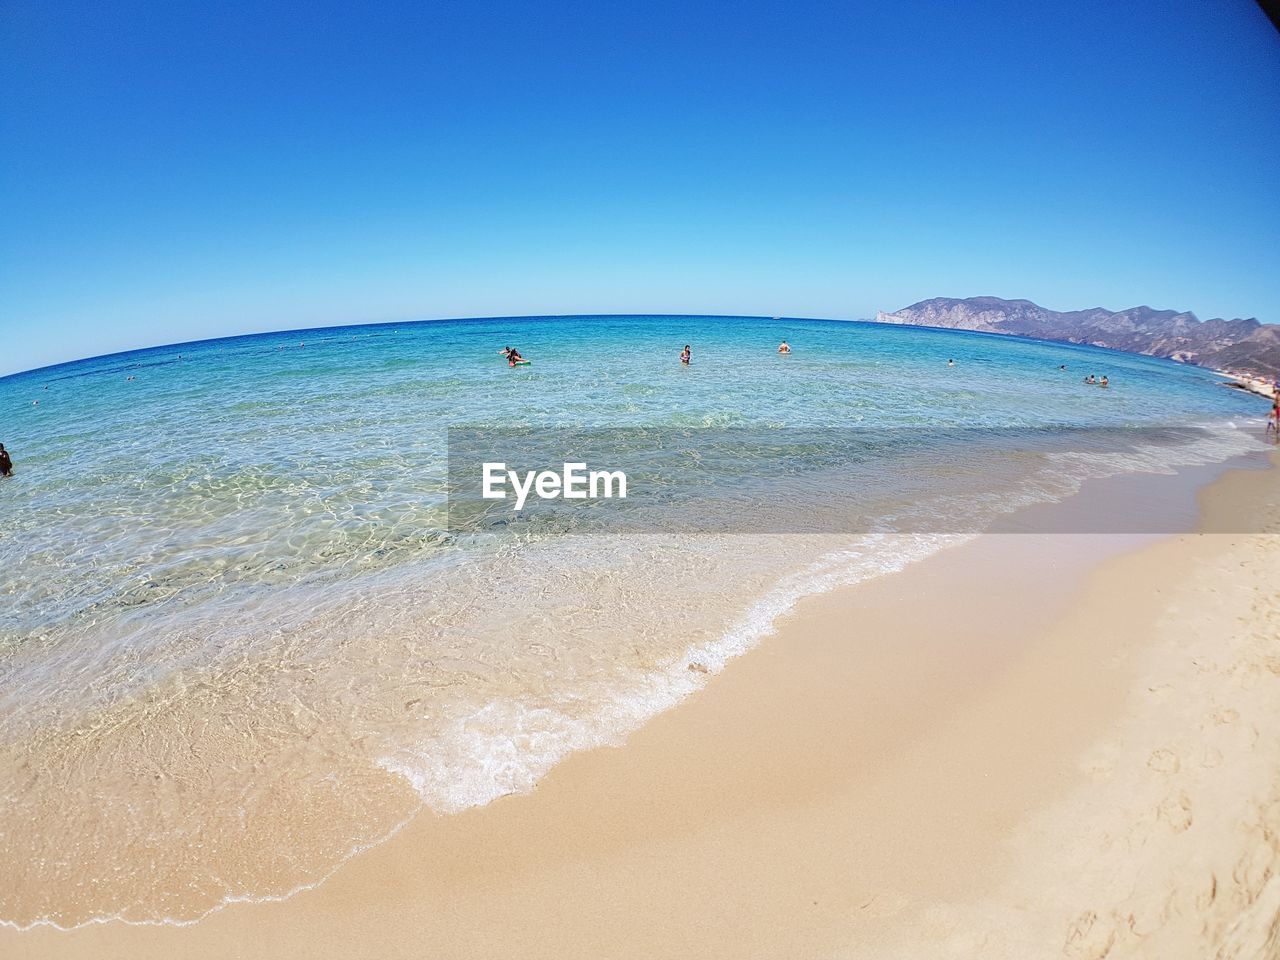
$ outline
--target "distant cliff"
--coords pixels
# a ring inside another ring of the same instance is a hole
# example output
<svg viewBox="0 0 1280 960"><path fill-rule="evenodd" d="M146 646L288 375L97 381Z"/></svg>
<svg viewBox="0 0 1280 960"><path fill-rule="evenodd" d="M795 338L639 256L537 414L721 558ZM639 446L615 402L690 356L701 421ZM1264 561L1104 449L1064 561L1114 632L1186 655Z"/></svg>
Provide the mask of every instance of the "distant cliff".
<svg viewBox="0 0 1280 960"><path fill-rule="evenodd" d="M1051 311L1027 300L1007 300L994 297L978 297L965 299L933 298L890 313L878 312L876 322L962 329L1101 346L1119 350L1169 358L1211 368L1273 380L1280 377L1280 325L1260 323L1256 318L1200 321L1193 313L1162 310L1141 306L1119 311L1096 308L1066 312Z"/></svg>

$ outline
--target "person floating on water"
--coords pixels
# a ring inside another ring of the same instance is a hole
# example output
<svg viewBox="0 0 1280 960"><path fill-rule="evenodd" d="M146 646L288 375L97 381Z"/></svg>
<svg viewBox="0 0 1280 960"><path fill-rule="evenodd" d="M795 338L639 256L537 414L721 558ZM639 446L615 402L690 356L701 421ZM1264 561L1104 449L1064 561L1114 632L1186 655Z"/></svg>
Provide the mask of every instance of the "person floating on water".
<svg viewBox="0 0 1280 960"><path fill-rule="evenodd" d="M1067 365L1064 364L1060 365L1059 370L1064 371L1068 370Z"/></svg>
<svg viewBox="0 0 1280 960"><path fill-rule="evenodd" d="M529 363L522 356L518 350L509 346L505 346L500 352L507 360L510 368L522 363Z"/></svg>
<svg viewBox="0 0 1280 960"><path fill-rule="evenodd" d="M691 352L690 345L686 344L680 356L681 363L687 366L690 364L691 358Z"/></svg>
<svg viewBox="0 0 1280 960"><path fill-rule="evenodd" d="M0 477L8 477L12 476L13 470L13 463L10 455L1 442L0 444Z"/></svg>
<svg viewBox="0 0 1280 960"><path fill-rule="evenodd" d="M787 341L783 340L778 348L778 354L788 354L792 351Z"/></svg>

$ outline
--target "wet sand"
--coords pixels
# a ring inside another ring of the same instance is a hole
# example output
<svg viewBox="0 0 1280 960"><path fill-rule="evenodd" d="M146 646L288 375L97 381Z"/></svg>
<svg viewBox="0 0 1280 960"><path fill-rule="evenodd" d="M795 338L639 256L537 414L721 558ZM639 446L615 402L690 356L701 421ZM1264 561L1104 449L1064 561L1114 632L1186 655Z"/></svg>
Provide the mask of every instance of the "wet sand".
<svg viewBox="0 0 1280 960"><path fill-rule="evenodd" d="M450 817L421 815L389 842L357 856L321 885L280 903L236 904L183 928L98 924L76 930L0 930L0 957L122 957L777 958L1062 957L1255 958L1280 951L1280 552L1280 484L1273 470L1230 473L1202 493L1203 522L1213 529L1270 531L1170 537L1010 534L985 536L889 577L805 600L759 648L731 664L701 692L632 735L625 746L578 753L557 766L533 791Z"/></svg>

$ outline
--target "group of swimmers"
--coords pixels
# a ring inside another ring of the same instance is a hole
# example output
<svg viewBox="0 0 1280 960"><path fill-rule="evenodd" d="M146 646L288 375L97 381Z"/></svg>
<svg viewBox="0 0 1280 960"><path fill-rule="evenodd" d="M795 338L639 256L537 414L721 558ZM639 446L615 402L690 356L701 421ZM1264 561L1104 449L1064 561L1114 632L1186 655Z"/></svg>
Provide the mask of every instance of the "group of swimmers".
<svg viewBox="0 0 1280 960"><path fill-rule="evenodd" d="M681 364L686 366L690 365L691 359L691 348L689 344L686 344L683 349L680 355L680 360ZM787 341L783 340L780 344L777 349L778 354L787 355L792 351Z"/></svg>
<svg viewBox="0 0 1280 960"><path fill-rule="evenodd" d="M507 346L499 351L508 361L509 366L514 367L522 363L528 363L515 348ZM1109 387L1109 378L1105 375L1099 379L1096 375L1091 374L1082 381L1090 385L1097 385L1103 387ZM685 344L680 356L681 365L689 366L691 362L691 348L690 344ZM788 342L783 340L776 349L778 353L784 355L790 354L791 348ZM948 367L955 367L955 361L950 357L947 362ZM1068 368L1064 365L1060 365L1059 369L1064 371Z"/></svg>
<svg viewBox="0 0 1280 960"><path fill-rule="evenodd" d="M1109 378L1104 374L1100 379L1092 373L1083 379L1083 383L1087 385L1097 385L1103 387L1109 387ZM1058 369L1064 372L1068 369L1066 364L1061 364Z"/></svg>
<svg viewBox="0 0 1280 960"><path fill-rule="evenodd" d="M530 362L523 357L516 348L506 346L498 352L507 359L509 367L514 367L521 364L526 364ZM681 365L689 366L691 362L691 345L685 344L680 356ZM784 339L777 348L777 353L785 355L791 352L791 346Z"/></svg>
<svg viewBox="0 0 1280 960"><path fill-rule="evenodd" d="M1105 375L1099 379L1096 375L1091 374L1084 379L1084 383L1104 387L1109 387L1109 378ZM689 365L691 358L691 350L690 345L686 344L680 356L680 360L683 365ZM788 343L784 339L777 348L777 353L785 355L792 351ZM948 358L947 367L955 367L954 358ZM1067 368L1064 363L1058 368L1064 372Z"/></svg>
<svg viewBox="0 0 1280 960"><path fill-rule="evenodd" d="M1280 440L1280 389L1278 387L1267 424L1267 433L1275 433ZM507 359L509 367L531 363L515 348L506 346L498 352ZM0 443L0 476L10 476L12 472L12 462ZM1087 385L1096 385L1104 388L1109 387L1109 379L1105 374L1100 378L1091 373L1082 382ZM686 343L679 357L682 365L689 366L691 362L691 346ZM790 354L791 348L785 339L778 345L777 352L784 355ZM947 360L948 367L955 367L955 362L953 358ZM1067 371L1067 365L1061 364L1058 370Z"/></svg>

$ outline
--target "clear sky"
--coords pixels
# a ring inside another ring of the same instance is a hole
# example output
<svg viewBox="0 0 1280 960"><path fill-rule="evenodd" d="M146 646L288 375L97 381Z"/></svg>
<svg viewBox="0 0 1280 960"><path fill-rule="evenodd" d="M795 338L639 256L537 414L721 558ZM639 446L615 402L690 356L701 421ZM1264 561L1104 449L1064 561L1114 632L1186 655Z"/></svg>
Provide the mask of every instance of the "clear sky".
<svg viewBox="0 0 1280 960"><path fill-rule="evenodd" d="M1250 0L1084 0L1078 3L972 2L558 2L250 3L4 0L0 4L0 374L102 352L258 330L423 317L586 312L695 312L863 318L931 296L1024 296L1053 308L1153 306L1280 320L1280 37Z"/></svg>

